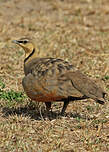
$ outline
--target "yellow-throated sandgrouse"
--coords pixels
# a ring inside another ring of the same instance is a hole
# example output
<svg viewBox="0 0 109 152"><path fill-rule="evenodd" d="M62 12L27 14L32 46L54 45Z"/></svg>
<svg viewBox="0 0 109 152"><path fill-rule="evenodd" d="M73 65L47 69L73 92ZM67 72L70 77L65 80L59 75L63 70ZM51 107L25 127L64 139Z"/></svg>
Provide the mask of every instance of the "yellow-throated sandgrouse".
<svg viewBox="0 0 109 152"><path fill-rule="evenodd" d="M90 98L94 99L97 102L104 105L105 99L104 100L105 93L104 91L100 86L96 85L94 81L89 79L86 75L82 74L79 70L75 70L75 67L68 62L65 61L61 59L48 57L46 58L39 58L37 57L37 53L38 49L35 46L34 40L23 38L21 39L12 41L22 47L25 51L24 67L25 77L24 77L22 82L24 90L28 96L29 97L33 100L37 101L38 102L45 102L48 111L51 107L51 102L56 101L60 101L64 102L64 104L61 113L63 114L65 111L70 100L71 101L76 100L80 100Z"/></svg>

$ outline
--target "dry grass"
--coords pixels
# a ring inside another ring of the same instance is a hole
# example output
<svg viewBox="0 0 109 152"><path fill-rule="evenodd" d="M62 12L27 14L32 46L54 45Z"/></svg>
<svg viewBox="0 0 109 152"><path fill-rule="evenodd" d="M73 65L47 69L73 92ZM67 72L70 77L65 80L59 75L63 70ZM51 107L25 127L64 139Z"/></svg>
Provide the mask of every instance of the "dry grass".
<svg viewBox="0 0 109 152"><path fill-rule="evenodd" d="M53 106L54 115L48 115L46 114L44 105L30 102L28 98L24 98L25 94L19 97L15 94L23 91L21 81L24 75L23 70L23 64L24 54L23 50L11 43L11 40L24 36L35 37L37 45L40 50L38 56L50 56L62 58L69 60L72 64L90 77L98 82L108 93L109 87L109 42L109 0L39 0L12 0L8 1L2 0L0 2L0 86L2 89L2 96L0 100L0 152L109 152L109 106L108 97L106 104L103 106L99 105L90 99L82 101L74 102L70 103L66 112L67 117L60 117L58 114L62 106L62 103L54 103ZM16 92L13 96L12 91Z"/></svg>

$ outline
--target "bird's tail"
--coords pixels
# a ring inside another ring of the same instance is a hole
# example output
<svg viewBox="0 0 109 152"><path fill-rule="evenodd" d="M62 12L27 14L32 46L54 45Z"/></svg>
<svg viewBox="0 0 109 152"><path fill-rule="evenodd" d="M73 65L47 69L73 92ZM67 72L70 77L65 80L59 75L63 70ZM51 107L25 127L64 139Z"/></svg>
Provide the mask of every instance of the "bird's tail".
<svg viewBox="0 0 109 152"><path fill-rule="evenodd" d="M96 102L100 104L104 104L105 102L105 95L108 93L104 92L102 94L102 98L98 98L97 97Z"/></svg>
<svg viewBox="0 0 109 152"><path fill-rule="evenodd" d="M92 80L87 77L87 76L83 74L78 70L77 71L71 72L66 74L66 75L71 81L74 88L76 89L81 93L86 96L93 99L97 102L101 104L104 104L105 102L105 96L106 92Z"/></svg>

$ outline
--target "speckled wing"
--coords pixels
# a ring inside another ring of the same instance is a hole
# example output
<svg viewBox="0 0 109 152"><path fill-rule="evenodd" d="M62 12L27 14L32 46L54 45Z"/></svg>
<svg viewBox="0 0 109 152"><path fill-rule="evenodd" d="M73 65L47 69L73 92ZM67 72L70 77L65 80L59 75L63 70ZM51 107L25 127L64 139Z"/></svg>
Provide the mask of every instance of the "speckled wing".
<svg viewBox="0 0 109 152"><path fill-rule="evenodd" d="M78 69L77 71L73 71L73 72L66 73L64 77L66 76L66 77L72 81L72 86L79 91L84 95L95 100L101 104L104 104L105 100L104 98L106 93L105 92L100 86L96 85L94 81L89 79L86 75L82 74Z"/></svg>
<svg viewBox="0 0 109 152"><path fill-rule="evenodd" d="M72 86L71 80L70 80L65 76L64 78L60 76L63 75L61 74L67 73L72 70L74 70L72 65L69 65L69 63L60 59L50 58L42 58L33 62L33 64L34 66L31 65L28 69L30 70L27 74L27 70L26 71L26 75L24 78L22 83L25 91L27 94L31 99L40 101L42 100L43 102L60 100L64 98L68 98L68 96L81 97L82 95L82 93Z"/></svg>

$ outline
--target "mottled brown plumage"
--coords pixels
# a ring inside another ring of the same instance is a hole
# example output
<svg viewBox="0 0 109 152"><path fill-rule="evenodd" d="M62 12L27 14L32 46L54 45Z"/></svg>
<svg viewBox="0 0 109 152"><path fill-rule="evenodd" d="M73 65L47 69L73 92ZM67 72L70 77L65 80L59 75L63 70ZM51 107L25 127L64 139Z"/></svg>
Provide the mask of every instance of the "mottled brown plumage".
<svg viewBox="0 0 109 152"><path fill-rule="evenodd" d="M51 108L51 102L56 101L63 101L64 103L63 109L61 110L62 115L65 111L69 102L69 101L85 99L90 98L94 99L96 101L101 104L104 104L105 100L104 99L105 93L103 89L97 85L96 85L94 81L90 80L87 76L83 74L72 65L69 63L61 59L53 58L38 58L37 55L38 48L36 47L34 41L27 39L22 39L18 40L14 40L14 42L22 47L25 51L24 69L25 75L22 82L24 90L28 96L29 97L33 100L40 102L45 102L46 106L48 110Z"/></svg>

